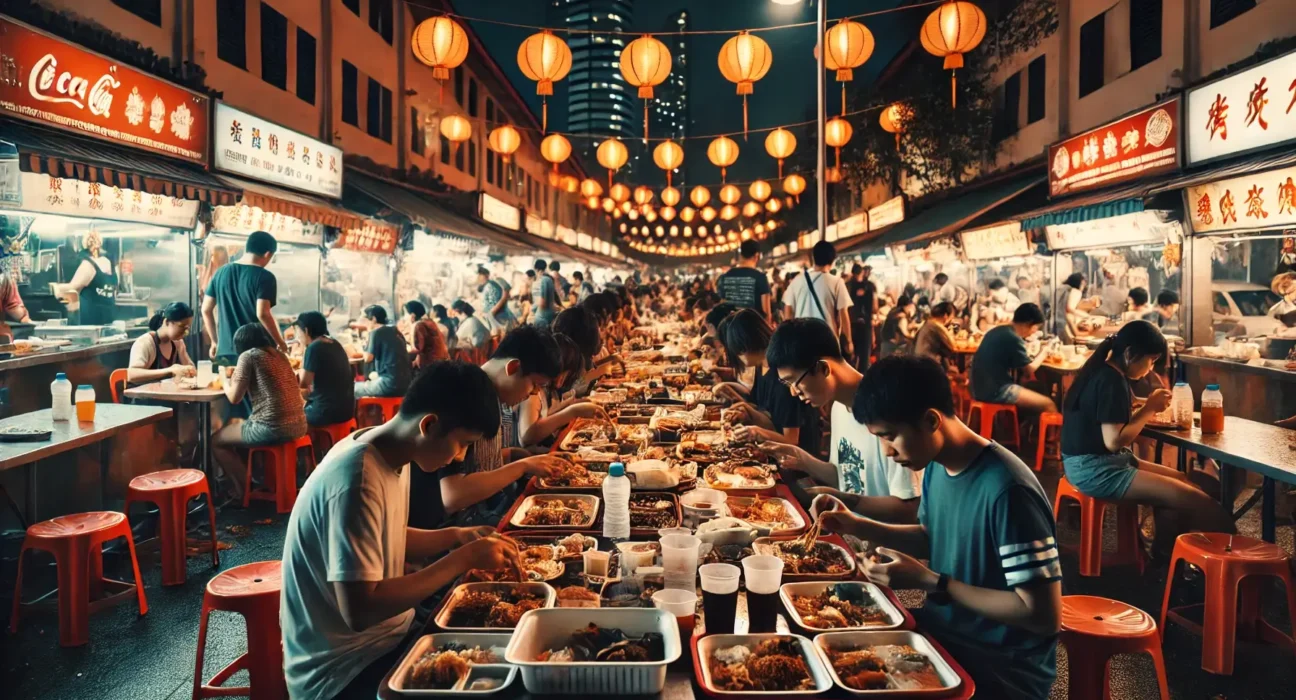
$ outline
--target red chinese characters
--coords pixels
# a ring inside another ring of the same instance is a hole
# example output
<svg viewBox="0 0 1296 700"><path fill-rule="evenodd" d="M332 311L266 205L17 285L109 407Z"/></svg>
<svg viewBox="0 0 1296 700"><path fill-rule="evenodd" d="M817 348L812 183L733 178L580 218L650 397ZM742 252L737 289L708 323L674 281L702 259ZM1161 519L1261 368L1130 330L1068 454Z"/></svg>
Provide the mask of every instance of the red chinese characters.
<svg viewBox="0 0 1296 700"><path fill-rule="evenodd" d="M1277 189L1278 205L1278 212L1280 215L1285 214L1292 214L1296 213L1296 183L1294 183L1292 177L1288 177L1284 183L1281 183Z"/></svg>
<svg viewBox="0 0 1296 700"><path fill-rule="evenodd" d="M1230 222L1237 223L1237 217L1234 200L1230 190L1225 190L1219 201L1221 224L1226 224Z"/></svg>
<svg viewBox="0 0 1296 700"><path fill-rule="evenodd" d="M1227 100L1222 94L1217 94L1215 102L1211 106L1208 112L1207 129L1209 131L1211 140L1218 134L1222 140L1227 140L1227 121L1228 107Z"/></svg>
<svg viewBox="0 0 1296 700"><path fill-rule="evenodd" d="M1246 217L1259 219L1268 218L1269 215L1263 208L1264 201L1261 195L1265 189L1258 186L1252 186L1248 192L1245 202L1247 208Z"/></svg>
<svg viewBox="0 0 1296 700"><path fill-rule="evenodd" d="M1267 97L1268 88L1264 86L1268 78L1262 78L1252 90L1248 98L1247 109L1245 124L1250 127L1254 122L1264 130L1268 130L1268 124L1263 116L1263 110L1269 101Z"/></svg>
<svg viewBox="0 0 1296 700"><path fill-rule="evenodd" d="M1214 221L1212 206L1209 193L1204 192L1201 197L1197 200L1196 207L1196 215L1199 223L1203 225L1211 225Z"/></svg>

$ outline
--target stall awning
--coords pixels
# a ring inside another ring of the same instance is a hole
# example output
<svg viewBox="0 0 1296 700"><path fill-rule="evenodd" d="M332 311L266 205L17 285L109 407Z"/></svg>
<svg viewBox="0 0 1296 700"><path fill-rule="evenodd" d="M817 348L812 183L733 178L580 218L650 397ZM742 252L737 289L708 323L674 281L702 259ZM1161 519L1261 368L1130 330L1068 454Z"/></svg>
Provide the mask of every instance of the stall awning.
<svg viewBox="0 0 1296 700"><path fill-rule="evenodd" d="M236 203L237 192L215 176L199 168L165 158L68 133L46 129L10 120L4 120L0 140L14 144L18 151L20 167L23 171L76 179L173 197L208 202L215 205Z"/></svg>
<svg viewBox="0 0 1296 700"><path fill-rule="evenodd" d="M307 223L318 224L344 229L362 228L366 221L366 217L346 210L327 200L228 175L217 175L220 179L241 192L241 202L265 211L293 217Z"/></svg>
<svg viewBox="0 0 1296 700"><path fill-rule="evenodd" d="M1136 213L1144 211L1144 197L1147 192L1148 185L1139 185L1118 190L1075 197L1021 214L1021 224L1024 229L1037 229L1052 225L1076 223Z"/></svg>

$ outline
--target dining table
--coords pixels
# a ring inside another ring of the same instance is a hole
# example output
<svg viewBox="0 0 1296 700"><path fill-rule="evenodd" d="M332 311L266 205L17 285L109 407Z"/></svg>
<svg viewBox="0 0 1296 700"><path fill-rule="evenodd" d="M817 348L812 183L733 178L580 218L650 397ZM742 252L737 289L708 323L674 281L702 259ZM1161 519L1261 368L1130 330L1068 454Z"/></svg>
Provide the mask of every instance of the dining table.
<svg viewBox="0 0 1296 700"><path fill-rule="evenodd" d="M201 470L207 475L209 482L214 482L211 453L212 413L212 404L227 398L223 389L214 389L209 387L195 388L182 387L173 380L163 380L129 388L124 391L126 398L176 404L191 404L196 407L198 418L198 438Z"/></svg>

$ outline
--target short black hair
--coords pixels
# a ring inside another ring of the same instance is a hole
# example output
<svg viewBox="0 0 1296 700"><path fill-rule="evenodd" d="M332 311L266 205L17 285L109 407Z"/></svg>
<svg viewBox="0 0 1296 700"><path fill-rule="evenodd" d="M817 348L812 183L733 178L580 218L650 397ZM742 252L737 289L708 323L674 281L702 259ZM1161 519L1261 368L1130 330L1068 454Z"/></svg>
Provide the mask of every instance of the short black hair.
<svg viewBox="0 0 1296 700"><path fill-rule="evenodd" d="M274 347L275 343L266 329L259 323L254 322L243 325L235 331L233 339L236 353L240 354L258 348Z"/></svg>
<svg viewBox="0 0 1296 700"><path fill-rule="evenodd" d="M384 325L388 323L388 315L386 310L383 306L374 304L364 308L363 313L365 318L380 324Z"/></svg>
<svg viewBox="0 0 1296 700"><path fill-rule="evenodd" d="M479 265L476 270L477 275L484 275L488 277L490 276L490 271L485 267Z"/></svg>
<svg viewBox="0 0 1296 700"><path fill-rule="evenodd" d="M452 303L451 307L453 310L466 316L472 316L475 312L474 307L470 304L462 299L458 299Z"/></svg>
<svg viewBox="0 0 1296 700"><path fill-rule="evenodd" d="M406 313L414 316L415 320L422 320L427 313L427 308L423 303L417 300L410 300L405 303L403 307Z"/></svg>
<svg viewBox="0 0 1296 700"><path fill-rule="evenodd" d="M933 317L946 318L954 315L955 311L955 308L951 302L944 301L938 303L930 309L929 315Z"/></svg>
<svg viewBox="0 0 1296 700"><path fill-rule="evenodd" d="M911 297L905 295L901 295L897 300L895 308L903 308L916 303Z"/></svg>
<svg viewBox="0 0 1296 700"><path fill-rule="evenodd" d="M247 239L245 245L245 249L250 255L258 256L271 255L277 251L277 241L270 233L258 230L250 234Z"/></svg>
<svg viewBox="0 0 1296 700"><path fill-rule="evenodd" d="M758 242L754 240L748 240L742 242L739 249L740 257L744 259L750 259L756 257L760 252L760 246Z"/></svg>
<svg viewBox="0 0 1296 700"><path fill-rule="evenodd" d="M583 281L584 277L583 273L579 270L577 270L572 272L572 277L577 281Z"/></svg>
<svg viewBox="0 0 1296 700"><path fill-rule="evenodd" d="M564 310L555 317L552 326L553 333L565 335L574 341L587 358L591 358L598 353L601 343L601 336L596 315L590 308L578 305ZM598 303L605 309L609 303L605 298Z"/></svg>
<svg viewBox="0 0 1296 700"><path fill-rule="evenodd" d="M987 289L991 291L1003 288L1007 285L1002 279L998 278L993 278L987 285Z"/></svg>
<svg viewBox="0 0 1296 700"><path fill-rule="evenodd" d="M578 303L577 308L583 308L592 316L596 323L601 323L609 320L619 307L614 295L606 292L600 292L589 295L584 301Z"/></svg>
<svg viewBox="0 0 1296 700"><path fill-rule="evenodd" d="M813 318L798 318L783 322L775 331L770 341L766 357L768 366L776 371L783 368L790 368L802 370L810 369L821 359L842 359L842 352L836 336L830 327L822 320Z"/></svg>
<svg viewBox="0 0 1296 700"><path fill-rule="evenodd" d="M194 311L187 303L177 301L169 303L161 308L149 319L148 328L152 331L156 331L162 327L164 321L174 323L179 323L183 321L194 317Z"/></svg>
<svg viewBox="0 0 1296 700"><path fill-rule="evenodd" d="M812 258L815 266L823 266L832 264L835 261L837 254L835 247L829 241L820 241L812 247Z"/></svg>
<svg viewBox="0 0 1296 700"><path fill-rule="evenodd" d="M938 284L944 284L949 281L949 276L945 273L942 272L935 275L933 281Z"/></svg>
<svg viewBox="0 0 1296 700"><path fill-rule="evenodd" d="M1156 303L1160 306L1168 306L1180 303L1180 297L1178 293L1173 290L1168 289L1164 289L1156 296Z"/></svg>
<svg viewBox="0 0 1296 700"><path fill-rule="evenodd" d="M402 401L399 412L402 418L415 419L432 412L438 416L437 428L443 435L456 428L481 433L484 438L493 438L498 432L500 425L500 411L498 394L490 378L480 367L461 361L438 361L423 367L413 380Z"/></svg>
<svg viewBox="0 0 1296 700"><path fill-rule="evenodd" d="M864 266L859 263L856 263L852 265L850 273L852 276L860 274L864 270Z"/></svg>
<svg viewBox="0 0 1296 700"><path fill-rule="evenodd" d="M1077 290L1083 286L1085 278L1081 273L1073 273L1064 280L1063 284Z"/></svg>
<svg viewBox="0 0 1296 700"><path fill-rule="evenodd" d="M1028 302L1020 305L1014 312L1013 319L1013 323L1020 323L1034 325L1042 325L1045 321L1044 315L1040 307L1036 304Z"/></svg>
<svg viewBox="0 0 1296 700"><path fill-rule="evenodd" d="M550 332L528 325L518 327L504 336L496 350L491 354L491 359L517 359L521 364L521 370L524 375L539 375L552 380L562 373L558 347Z"/></svg>
<svg viewBox="0 0 1296 700"><path fill-rule="evenodd" d="M705 316L705 323L718 328L721 322L726 318L738 310L738 306L730 302L721 302L710 309Z"/></svg>
<svg viewBox="0 0 1296 700"><path fill-rule="evenodd" d="M556 387L560 392L566 390L572 386L586 368L592 364L589 359L573 339L561 333L554 333L553 337L558 348L561 372L567 373L566 386Z"/></svg>
<svg viewBox="0 0 1296 700"><path fill-rule="evenodd" d="M432 307L432 312L440 322L445 323L449 320L447 316L447 310L445 306L441 304L434 304Z"/></svg>
<svg viewBox="0 0 1296 700"><path fill-rule="evenodd" d="M870 367L859 384L853 401L852 412L856 421L865 425L883 422L910 425L917 424L928 411L934 409L946 416L953 417L955 412L950 380L944 369L932 359L913 355L893 355L880 359Z"/></svg>
<svg viewBox="0 0 1296 700"><path fill-rule="evenodd" d="M530 269L525 272L526 276L531 279L535 279L536 275L536 271L534 269Z"/></svg>
<svg viewBox="0 0 1296 700"><path fill-rule="evenodd" d="M1149 295L1147 290L1141 287L1134 287L1129 290L1128 295L1129 299L1133 302L1135 306L1142 306L1148 303L1149 299Z"/></svg>
<svg viewBox="0 0 1296 700"><path fill-rule="evenodd" d="M548 269L552 271L560 271L560 262L556 260L549 263Z"/></svg>
<svg viewBox="0 0 1296 700"><path fill-rule="evenodd" d="M764 352L768 349L773 334L773 330L762 314L750 309L745 308L735 312L723 319L719 324L717 334L726 351L730 365L735 368L742 366L741 354L753 352Z"/></svg>
<svg viewBox="0 0 1296 700"><path fill-rule="evenodd" d="M546 270L547 264L545 260L541 259L537 259L534 264L534 270L542 272Z"/></svg>
<svg viewBox="0 0 1296 700"><path fill-rule="evenodd" d="M311 337L316 338L329 335L327 321L324 315L317 311L308 311L300 313L295 321L295 325L299 327Z"/></svg>

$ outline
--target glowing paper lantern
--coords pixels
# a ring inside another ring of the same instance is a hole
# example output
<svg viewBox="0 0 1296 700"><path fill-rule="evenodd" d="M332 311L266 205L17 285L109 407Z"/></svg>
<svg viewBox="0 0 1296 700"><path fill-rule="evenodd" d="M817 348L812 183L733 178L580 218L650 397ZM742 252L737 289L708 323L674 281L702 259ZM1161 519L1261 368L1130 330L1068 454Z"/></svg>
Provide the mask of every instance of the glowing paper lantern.
<svg viewBox="0 0 1296 700"><path fill-rule="evenodd" d="M423 21L414 30L411 36L411 49L416 59L432 68L433 79L444 81L450 77L450 70L462 64L467 55L469 44L465 30L452 18L445 16L436 16ZM444 98L444 83L440 84L440 98Z"/></svg>
<svg viewBox="0 0 1296 700"><path fill-rule="evenodd" d="M579 190L580 182L575 176L569 175L563 175L560 179L559 188L563 191L569 194L575 193Z"/></svg>
<svg viewBox="0 0 1296 700"><path fill-rule="evenodd" d="M711 196L709 191L705 186L698 185L691 189L689 197L694 206L700 208L705 206L710 200Z"/></svg>
<svg viewBox="0 0 1296 700"><path fill-rule="evenodd" d="M628 158L628 151L625 145L619 140L615 138L609 138L602 142L598 147L596 152L597 162L608 170L609 188L611 185L614 172L624 165Z"/></svg>
<svg viewBox="0 0 1296 700"><path fill-rule="evenodd" d="M748 192L750 197L758 202L762 202L772 195L772 189L768 182L761 180L756 180L749 185Z"/></svg>
<svg viewBox="0 0 1296 700"><path fill-rule="evenodd" d="M825 168L825 181L829 183L840 183L843 179L842 169L838 165L838 167Z"/></svg>
<svg viewBox="0 0 1296 700"><path fill-rule="evenodd" d="M964 65L963 55L975 48L982 40L986 32L987 20L982 10L973 3L962 0L950 0L933 11L924 22L920 32L920 40L923 48L933 55L944 58L943 68L951 70L951 105L956 107L956 70Z"/></svg>
<svg viewBox="0 0 1296 700"><path fill-rule="evenodd" d="M591 210L595 210L599 209L600 205L600 198L596 195L591 195L586 197L585 201L587 208Z"/></svg>
<svg viewBox="0 0 1296 700"><path fill-rule="evenodd" d="M726 176L726 169L735 162L739 154L738 144L726 136L719 136L711 141L707 150L708 160L721 169L722 183Z"/></svg>
<svg viewBox="0 0 1296 700"><path fill-rule="evenodd" d="M653 200L654 194L651 188L642 185L637 187L633 190L633 197L635 204L644 205L648 204Z"/></svg>
<svg viewBox="0 0 1296 700"><path fill-rule="evenodd" d="M456 152L459 145L471 138L472 132L471 124L468 119L461 115L456 114L444 117L440 122L440 133L452 144L452 153Z"/></svg>
<svg viewBox="0 0 1296 700"><path fill-rule="evenodd" d="M568 139L560 134L553 134L547 136L541 141L540 150L542 157L553 164L553 172L558 172L559 163L563 162L570 156L572 147Z"/></svg>
<svg viewBox="0 0 1296 700"><path fill-rule="evenodd" d="M670 206L666 206L661 209L660 214L661 218L669 222L676 217L677 213L674 207Z"/></svg>
<svg viewBox="0 0 1296 700"><path fill-rule="evenodd" d="M765 204L765 209L771 213L776 213L781 210L782 206L781 200L777 198L770 198Z"/></svg>
<svg viewBox="0 0 1296 700"><path fill-rule="evenodd" d="M743 97L743 110L744 136L748 128L747 95L752 94L754 82L760 80L768 71L772 63L772 53L767 43L757 36L744 31L726 41L722 47L718 57L718 64L723 77L737 85L737 93Z"/></svg>
<svg viewBox="0 0 1296 700"><path fill-rule="evenodd" d="M647 143L648 131L648 103L654 96L653 87L662 83L669 76L671 68L671 55L665 44L650 35L645 35L632 41L622 49L620 56L620 70L627 83L638 88L638 97L644 100L644 142Z"/></svg>
<svg viewBox="0 0 1296 700"><path fill-rule="evenodd" d="M788 194L795 197L799 203L799 195L806 189L806 182L803 176L794 173L783 179L783 190Z"/></svg>
<svg viewBox="0 0 1296 700"><path fill-rule="evenodd" d="M505 163L509 162L513 153L520 147L521 137L518 131L510 125L503 125L492 130L488 136L488 147L493 151L500 154Z"/></svg>
<svg viewBox="0 0 1296 700"><path fill-rule="evenodd" d="M536 94L542 96L542 132L547 131L547 96L553 95L553 82L560 80L566 76L572 66L572 54L565 42L554 35L548 30L529 36L519 47L517 61L520 69L527 78L537 82Z"/></svg>
<svg viewBox="0 0 1296 700"><path fill-rule="evenodd" d="M653 154L654 163L666 172L668 188L671 183L672 171L681 166L684 156L684 151L679 144L670 139L661 143L654 149Z"/></svg>
<svg viewBox="0 0 1296 700"><path fill-rule="evenodd" d="M696 210L694 208L686 206L680 210L679 214L680 220L686 223L691 223L695 218L697 214Z"/></svg>
<svg viewBox="0 0 1296 700"><path fill-rule="evenodd" d="M890 105L881 111L879 122L883 130L895 135L897 149L899 149L901 136L906 129L906 124L911 115L911 111L905 104L897 102Z"/></svg>
<svg viewBox="0 0 1296 700"><path fill-rule="evenodd" d="M753 201L749 201L742 207L742 212L743 216L750 218L754 217L761 213L762 207L759 202Z"/></svg>
<svg viewBox="0 0 1296 700"><path fill-rule="evenodd" d="M719 197L720 201L726 204L736 204L741 198L741 191L736 185L727 185L722 187L719 193Z"/></svg>
<svg viewBox="0 0 1296 700"><path fill-rule="evenodd" d="M765 142L765 147L769 155L777 160L779 177L782 178L782 169L784 160L794 152L797 142L795 136L789 131L780 127L770 132L767 136Z"/></svg>
<svg viewBox="0 0 1296 700"><path fill-rule="evenodd" d="M660 199L663 204L669 206L675 206L680 202L682 196L678 189L671 187L666 187L660 194Z"/></svg>
<svg viewBox="0 0 1296 700"><path fill-rule="evenodd" d="M585 198L601 196L603 192L603 187L598 181L592 178L586 178L580 182L580 194Z"/></svg>
<svg viewBox="0 0 1296 700"><path fill-rule="evenodd" d="M836 74L836 78L841 84L842 115L846 110L846 100L845 83L853 79L853 69L863 65L874 51L875 43L873 35L863 24L845 19L828 29L824 36L825 56L825 65L832 64Z"/></svg>
<svg viewBox="0 0 1296 700"><path fill-rule="evenodd" d="M712 221L716 218L717 214L716 210L709 206L701 208L700 215L703 221L708 223Z"/></svg>
<svg viewBox="0 0 1296 700"><path fill-rule="evenodd" d="M603 198L601 205L603 210L609 213L616 209L616 202L609 198Z"/></svg>
<svg viewBox="0 0 1296 700"><path fill-rule="evenodd" d="M825 143L835 149L835 167L840 168L840 150L851 138L853 130L848 121L840 117L834 117L825 124Z"/></svg>
<svg viewBox="0 0 1296 700"><path fill-rule="evenodd" d="M726 204L720 211L719 215L722 220L728 221L737 217L739 213L738 208L732 204Z"/></svg>

